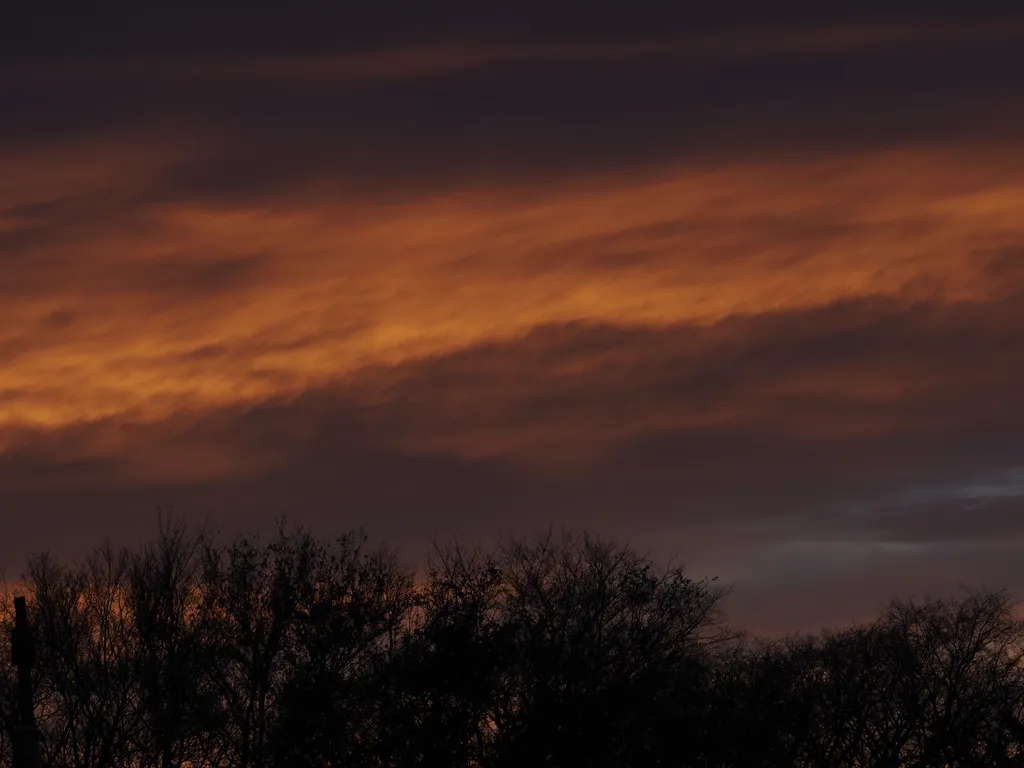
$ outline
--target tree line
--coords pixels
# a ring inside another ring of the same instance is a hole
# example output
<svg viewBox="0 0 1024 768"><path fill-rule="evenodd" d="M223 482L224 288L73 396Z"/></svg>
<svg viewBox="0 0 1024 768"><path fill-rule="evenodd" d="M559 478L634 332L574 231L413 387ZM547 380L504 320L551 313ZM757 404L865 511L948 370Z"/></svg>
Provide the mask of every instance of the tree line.
<svg viewBox="0 0 1024 768"><path fill-rule="evenodd" d="M454 545L435 548L424 571L408 570L387 547L370 547L361 533L326 539L284 524L268 539L245 535L223 544L206 531L163 520L155 540L134 551L101 545L79 564L62 563L45 554L30 559L23 587L37 640L36 708L46 765L80 768L138 767L509 766L851 766L1023 766L1024 720L1024 627L1004 593L970 592L957 600L894 601L871 623L768 642L731 631L722 620L723 589L714 581L689 578L681 567L660 566L626 546L587 535L514 540L487 551ZM0 760L9 765L16 687L9 648L0 649Z"/></svg>

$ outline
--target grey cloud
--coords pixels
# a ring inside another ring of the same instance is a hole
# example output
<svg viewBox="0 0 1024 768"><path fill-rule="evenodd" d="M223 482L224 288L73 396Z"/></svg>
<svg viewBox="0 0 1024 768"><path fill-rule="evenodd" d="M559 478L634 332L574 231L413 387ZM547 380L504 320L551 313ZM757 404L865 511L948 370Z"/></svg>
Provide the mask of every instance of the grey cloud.
<svg viewBox="0 0 1024 768"><path fill-rule="evenodd" d="M828 546L815 553L813 545L806 545L803 560L783 548L775 550L776 563L766 558L745 578L738 581L731 602L732 612L763 632L776 635L796 630L817 631L822 627L871 620L892 598L950 597L963 594L965 588L1005 590L1018 597L1024 596L1024 581L1021 577L1019 563L1024 551L1024 538L1019 537L978 545L919 548L912 554L897 547L887 548L879 544L851 547L849 557L826 561Z"/></svg>
<svg viewBox="0 0 1024 768"><path fill-rule="evenodd" d="M582 170L651 167L681 160L707 162L761 155L830 153L938 140L1018 140L1024 121L1024 112L1011 97L1021 87L1021 45L996 41L961 45L837 51L816 54L811 62L773 55L712 65L658 54L603 59L509 59L466 70L438 71L424 77L370 82L275 78L272 56L243 81L144 79L145 63L129 58L125 71L137 73L134 81L116 77L82 82L70 76L40 80L31 67L8 68L0 78L0 98L14 117L0 126L0 145L12 149L41 139L162 132L201 137L213 146L204 154L177 162L140 193L154 200L253 200L270 198L313 183L385 198L416 195L476 180L513 182L575 174ZM186 57L170 58L186 71L203 70Z"/></svg>

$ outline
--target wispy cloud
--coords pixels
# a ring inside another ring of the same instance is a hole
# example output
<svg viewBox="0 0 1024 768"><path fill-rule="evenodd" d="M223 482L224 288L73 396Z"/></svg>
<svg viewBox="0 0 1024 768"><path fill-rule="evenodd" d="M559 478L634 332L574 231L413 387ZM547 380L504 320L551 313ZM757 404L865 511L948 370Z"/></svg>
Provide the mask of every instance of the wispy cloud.
<svg viewBox="0 0 1024 768"><path fill-rule="evenodd" d="M0 422L54 426L128 412L164 417L169 410L248 402L326 384L372 364L393 365L495 341L517 339L538 326L583 323L659 328L736 321L694 338L695 350L744 332L743 317L809 310L848 300L881 296L908 308L918 301L965 304L959 315L973 327L986 322L985 303L1022 290L1008 261L1024 239L1018 215L1024 204L1020 157L966 150L882 152L818 162L743 164L622 179L593 187L585 179L549 189L481 188L394 204L334 191L298 207L291 204L205 206L148 201L146 191L163 159L155 147L153 156L140 155L139 171L112 178L70 162L59 170L40 165L47 187L25 165L23 188L10 176L0 205L20 227L8 232L2 261L4 373ZM895 397L913 382L888 378L876 368L847 370L837 379L823 363L809 380L793 380L789 396L872 388L879 399ZM821 316L850 325L805 353L837 364L886 340L857 319L832 312ZM892 332L912 334L918 344L945 345L942 309L890 319ZM996 345L1009 305L994 303L990 337ZM750 358L759 343L753 336L750 351L734 340L735 355ZM88 161L95 169L120 162L100 155ZM912 383L914 388L947 386L945 379Z"/></svg>

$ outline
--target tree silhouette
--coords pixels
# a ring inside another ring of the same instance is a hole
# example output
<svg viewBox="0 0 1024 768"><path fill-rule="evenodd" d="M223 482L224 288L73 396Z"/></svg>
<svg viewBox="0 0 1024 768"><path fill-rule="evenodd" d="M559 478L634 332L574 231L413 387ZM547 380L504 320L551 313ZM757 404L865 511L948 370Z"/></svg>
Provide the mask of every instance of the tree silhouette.
<svg viewBox="0 0 1024 768"><path fill-rule="evenodd" d="M97 549L78 567L65 566L44 555L31 559L28 573L33 592L30 607L34 619L38 657L35 687L40 700L36 716L43 734L44 757L48 763L84 768L131 763L138 754L141 715L136 694L140 671L137 636L126 605L130 559L129 553L105 546Z"/></svg>
<svg viewBox="0 0 1024 768"><path fill-rule="evenodd" d="M155 539L136 551L99 546L81 564L63 564L44 554L30 558L24 588L38 643L34 702L47 766L170 768L346 766L660 766L714 768L741 766L921 768L1024 765L1024 626L1004 593L970 592L958 600L893 601L872 623L767 642L733 633L722 621L723 590L712 581L690 579L681 568L661 567L629 548L585 534L510 541L488 552L455 544L435 547L419 579L385 547L369 548L361 533L326 540L282 523L272 537L243 536L221 544L209 532L161 519ZM0 760L10 760L16 678L7 645L0 663ZM11 623L11 600L6 599L3 617Z"/></svg>
<svg viewBox="0 0 1024 768"><path fill-rule="evenodd" d="M652 727L664 722L673 711L684 711L689 688L679 688L678 681L696 678L710 648L725 637L715 629L722 592L706 582L689 580L680 569L660 570L630 549L592 538L565 536L558 542L549 537L533 543L513 541L498 554L508 586L504 618L512 632L512 660L503 702L507 708L498 724L502 764L513 765L628 765L645 762L667 750L663 740L670 740L672 753L686 747L686 723L674 722L675 732Z"/></svg>

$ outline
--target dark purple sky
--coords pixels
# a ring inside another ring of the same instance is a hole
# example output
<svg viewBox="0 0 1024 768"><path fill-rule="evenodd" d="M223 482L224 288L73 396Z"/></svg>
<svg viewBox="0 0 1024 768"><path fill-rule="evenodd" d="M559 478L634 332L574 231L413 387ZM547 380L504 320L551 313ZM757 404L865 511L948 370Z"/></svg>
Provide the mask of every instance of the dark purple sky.
<svg viewBox="0 0 1024 768"><path fill-rule="evenodd" d="M1024 19L1010 3L835 4L744 2L695 11L644 5L518 3L516 11L484 12L480 3L333 11L266 3L107 6L105 12L42 13L29 4L0 12L0 511L6 522L0 564L15 578L29 552L45 549L72 559L107 536L129 544L153 531L157 505L236 531L267 527L282 514L327 535L361 525L417 562L432 538L480 541L567 525L603 533L736 585L728 607L735 623L771 633L869 616L886 598L976 586L1024 588Z"/></svg>

